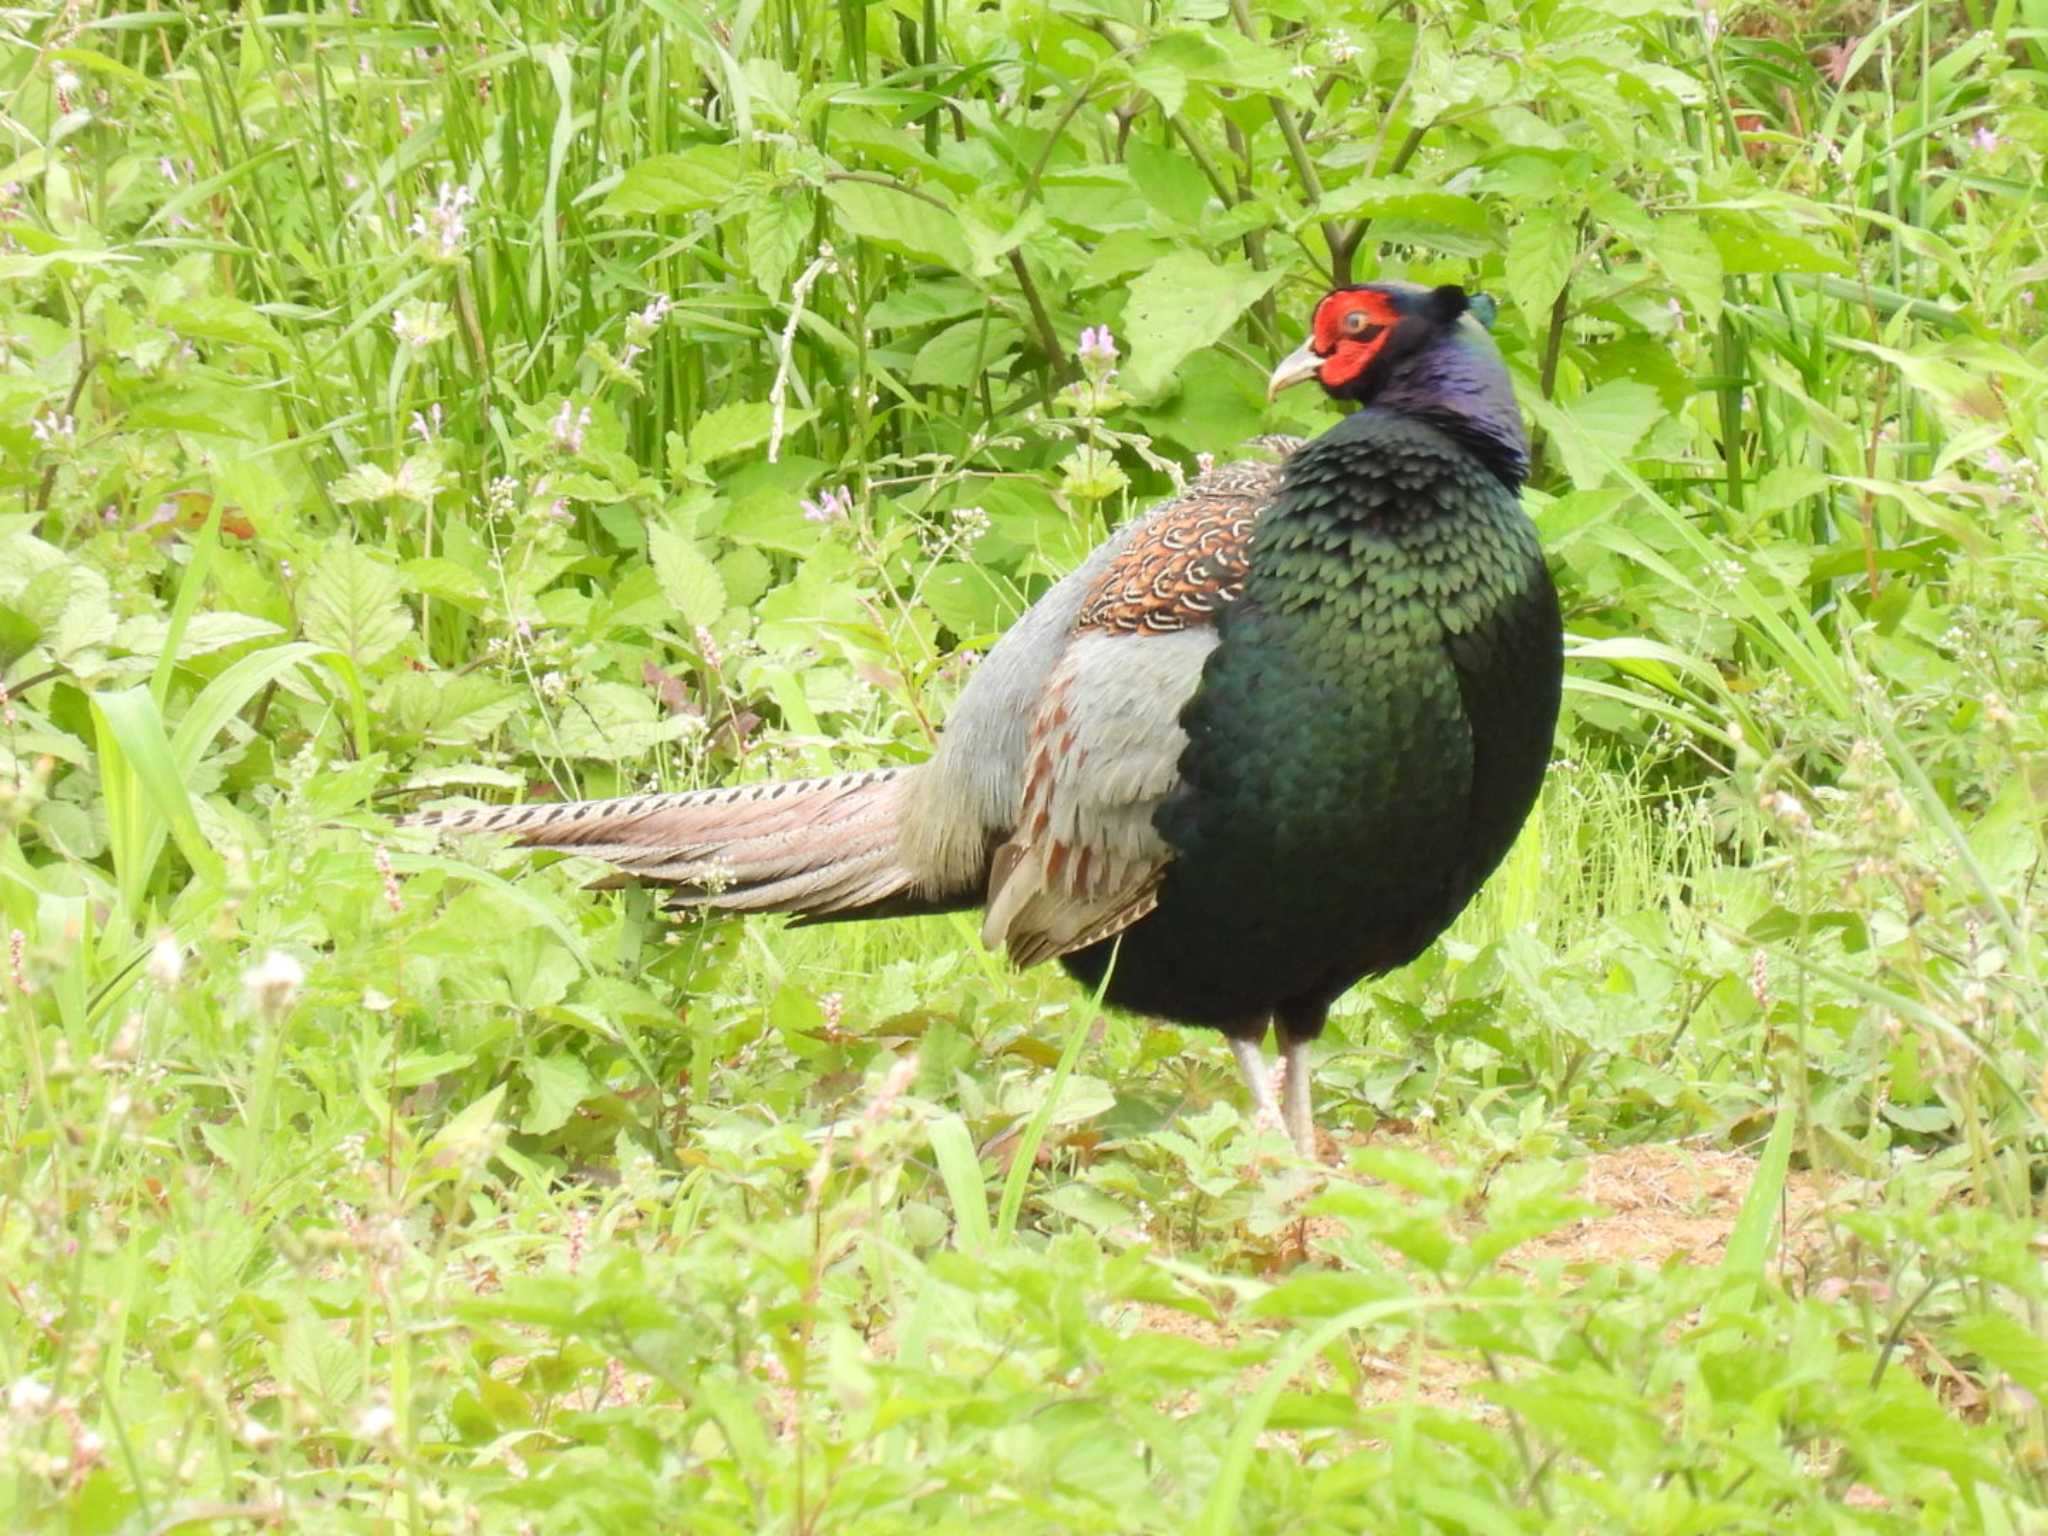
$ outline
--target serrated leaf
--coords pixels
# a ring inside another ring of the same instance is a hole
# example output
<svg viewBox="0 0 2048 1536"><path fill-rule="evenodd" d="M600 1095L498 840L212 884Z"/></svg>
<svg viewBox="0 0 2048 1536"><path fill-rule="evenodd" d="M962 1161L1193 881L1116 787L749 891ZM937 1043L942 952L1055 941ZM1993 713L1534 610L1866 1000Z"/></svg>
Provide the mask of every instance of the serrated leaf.
<svg viewBox="0 0 2048 1536"><path fill-rule="evenodd" d="M599 212L615 216L635 215L654 216L682 214L719 206L732 195L744 167L740 151L731 145L701 145L678 153L659 155L638 162L626 171L621 181L599 205Z"/></svg>
<svg viewBox="0 0 2048 1536"><path fill-rule="evenodd" d="M662 716L652 695L643 689L608 682L587 685L577 689L573 708L565 709L559 718L556 739L569 755L616 760L634 758L660 745L701 729L701 722L691 716Z"/></svg>
<svg viewBox="0 0 2048 1536"><path fill-rule="evenodd" d="M1392 178L1361 177L1331 191L1315 209L1318 217L1353 216L1442 225L1494 240L1494 225L1485 207L1473 198Z"/></svg>
<svg viewBox="0 0 2048 1536"><path fill-rule="evenodd" d="M742 402L721 406L700 416L692 425L688 437L688 457L693 464L707 465L766 444L773 430L773 407L765 402ZM783 427L785 439L810 421L816 412L791 405L785 408Z"/></svg>
<svg viewBox="0 0 2048 1536"><path fill-rule="evenodd" d="M411 631L411 616L399 599L400 583L397 572L354 545L340 545L316 563L298 597L301 630L312 643L343 652L364 669L391 652Z"/></svg>
<svg viewBox="0 0 2048 1536"><path fill-rule="evenodd" d="M648 530L649 556L665 596L688 623L701 628L713 624L726 608L726 595L723 581L710 559L690 540L666 528L658 527Z"/></svg>
<svg viewBox="0 0 2048 1536"><path fill-rule="evenodd" d="M810 225L810 213L799 198L789 193L770 192L749 212L746 225L748 272L762 292L772 297L781 297Z"/></svg>
<svg viewBox="0 0 2048 1536"><path fill-rule="evenodd" d="M1182 250L1160 260L1132 283L1124 324L1133 351L1123 379L1126 388L1142 399L1162 392L1189 355L1221 338L1253 302L1270 290L1279 279L1279 271L1258 272L1241 260L1218 264L1202 253Z"/></svg>
<svg viewBox="0 0 2048 1536"><path fill-rule="evenodd" d="M970 268L971 256L955 219L946 209L905 191L868 182L836 182L827 187L827 195L838 215L838 222L853 234L914 258L963 272Z"/></svg>
<svg viewBox="0 0 2048 1536"><path fill-rule="evenodd" d="M1509 233L1505 258L1504 287L1524 319L1524 324L1533 332L1541 333L1556 299L1568 279L1576 247L1576 235L1563 210L1552 206L1531 209Z"/></svg>
<svg viewBox="0 0 2048 1536"><path fill-rule="evenodd" d="M1964 1320L1955 1331L1964 1344L1989 1361L2037 1400L2048 1400L2048 1341L2006 1314L1984 1313Z"/></svg>
<svg viewBox="0 0 2048 1536"><path fill-rule="evenodd" d="M984 278L994 275L1002 258L1045 225L1045 209L1035 204L1015 214L995 200L978 199L960 209L959 224L970 249L973 275Z"/></svg>
<svg viewBox="0 0 2048 1536"><path fill-rule="evenodd" d="M106 579L85 564L68 562L40 568L23 586L10 604L37 632L41 642L56 658L69 659L112 642L118 628Z"/></svg>
<svg viewBox="0 0 2048 1536"><path fill-rule="evenodd" d="M524 699L520 689L478 672L447 678L437 691L430 722L424 733L428 740L448 745L467 745L486 738L509 718Z"/></svg>
<svg viewBox="0 0 2048 1536"><path fill-rule="evenodd" d="M457 561L438 556L428 556L406 561L399 569L407 588L415 592L470 608L480 606L489 600L490 591L482 575Z"/></svg>

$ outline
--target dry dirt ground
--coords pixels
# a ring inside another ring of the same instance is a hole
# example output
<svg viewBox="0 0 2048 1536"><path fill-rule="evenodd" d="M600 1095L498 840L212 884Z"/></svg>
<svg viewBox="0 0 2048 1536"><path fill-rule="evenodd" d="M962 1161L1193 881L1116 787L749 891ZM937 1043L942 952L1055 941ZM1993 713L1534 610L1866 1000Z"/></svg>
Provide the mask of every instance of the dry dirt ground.
<svg viewBox="0 0 2048 1536"><path fill-rule="evenodd" d="M1638 1265L1654 1271L1674 1261L1709 1269L1720 1262L1755 1173L1755 1159L1739 1152L1672 1144L1630 1146L1590 1155L1575 1197L1600 1210L1517 1247L1502 1263L1522 1272L1547 1267ZM1384 1356L1362 1348L1355 1356L1366 1377L1357 1395L1362 1407L1410 1398L1492 1419L1497 1410L1468 1389L1489 1374L1483 1361L1464 1353L1448 1355L1423 1350ZM1824 1187L1808 1174L1790 1174L1778 1213L1780 1254L1797 1255L1818 1240ZM1228 1316L1213 1321L1160 1305L1133 1309L1132 1324L1229 1349L1244 1341L1246 1330ZM1375 1146L1397 1145L1442 1159L1449 1156L1443 1148L1383 1124L1369 1139ZM1342 1221L1314 1217L1304 1224L1305 1262L1315 1263L1319 1244L1344 1232ZM1241 1383L1248 1389L1264 1372L1255 1367ZM1348 1148L1324 1146L1325 1161L1343 1153Z"/></svg>

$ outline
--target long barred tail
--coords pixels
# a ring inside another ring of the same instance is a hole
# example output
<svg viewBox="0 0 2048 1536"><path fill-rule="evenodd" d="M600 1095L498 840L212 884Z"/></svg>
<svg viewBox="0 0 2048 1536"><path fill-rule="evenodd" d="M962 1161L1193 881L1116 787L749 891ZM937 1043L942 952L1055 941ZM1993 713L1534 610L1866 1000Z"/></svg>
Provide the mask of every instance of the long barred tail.
<svg viewBox="0 0 2048 1536"><path fill-rule="evenodd" d="M869 771L808 780L761 782L726 788L592 801L422 812L401 818L400 825L437 827L448 831L507 834L523 846L577 853L605 860L639 882L673 886L678 902L737 911L795 913L814 918L877 916L950 909L961 903L920 895L915 878L897 859L897 831L911 768Z"/></svg>

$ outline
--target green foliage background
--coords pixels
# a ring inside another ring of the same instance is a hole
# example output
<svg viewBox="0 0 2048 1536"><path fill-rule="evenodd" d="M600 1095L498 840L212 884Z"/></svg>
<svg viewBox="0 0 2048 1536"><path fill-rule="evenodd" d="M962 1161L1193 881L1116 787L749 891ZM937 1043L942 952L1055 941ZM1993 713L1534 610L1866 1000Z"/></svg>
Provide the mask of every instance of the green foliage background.
<svg viewBox="0 0 2048 1536"><path fill-rule="evenodd" d="M0 1130L0 1503L13 1530L1359 1531L2048 1530L2042 1317L2044 622L2048 5L1262 4L1233 0L575 5L95 6L0 12ZM1339 1010L1316 1090L1341 1166L1314 1173L1249 1124L1215 1041L1096 1012L1056 975L1008 973L957 919L819 931L702 923L582 889L593 869L435 847L386 819L422 797L608 793L920 758L975 652L1112 526L1245 438L1334 420L1305 390L1267 407L1262 378L1332 278L1386 276L1485 288L1540 448L1529 498L1565 593L1573 646L1558 764L1526 839L1452 936ZM1585 1152L1665 1140L1758 1152L1756 1182L1726 1251L1696 1266L1521 1261L1518 1247L1574 1221ZM1815 1231L1781 1252L1772 1218L1790 1166L1827 1191ZM1118 337L1113 381L1079 370L1080 331ZM1421 1388L1442 1361L1474 1379L1448 1399ZM1365 1390L1386 1358L1413 1372L1405 1393Z"/></svg>

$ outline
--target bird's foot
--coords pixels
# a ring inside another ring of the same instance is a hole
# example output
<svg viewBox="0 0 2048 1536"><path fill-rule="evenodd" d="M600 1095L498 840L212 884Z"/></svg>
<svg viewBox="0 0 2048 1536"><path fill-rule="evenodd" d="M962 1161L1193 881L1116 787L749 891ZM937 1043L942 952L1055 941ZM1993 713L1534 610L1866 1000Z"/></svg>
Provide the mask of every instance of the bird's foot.
<svg viewBox="0 0 2048 1536"><path fill-rule="evenodd" d="M1282 1121L1299 1154L1306 1160L1316 1161L1317 1145L1311 1109L1310 1092L1309 1039L1287 1038L1283 1033L1283 1049L1280 1067L1282 1111Z"/></svg>

